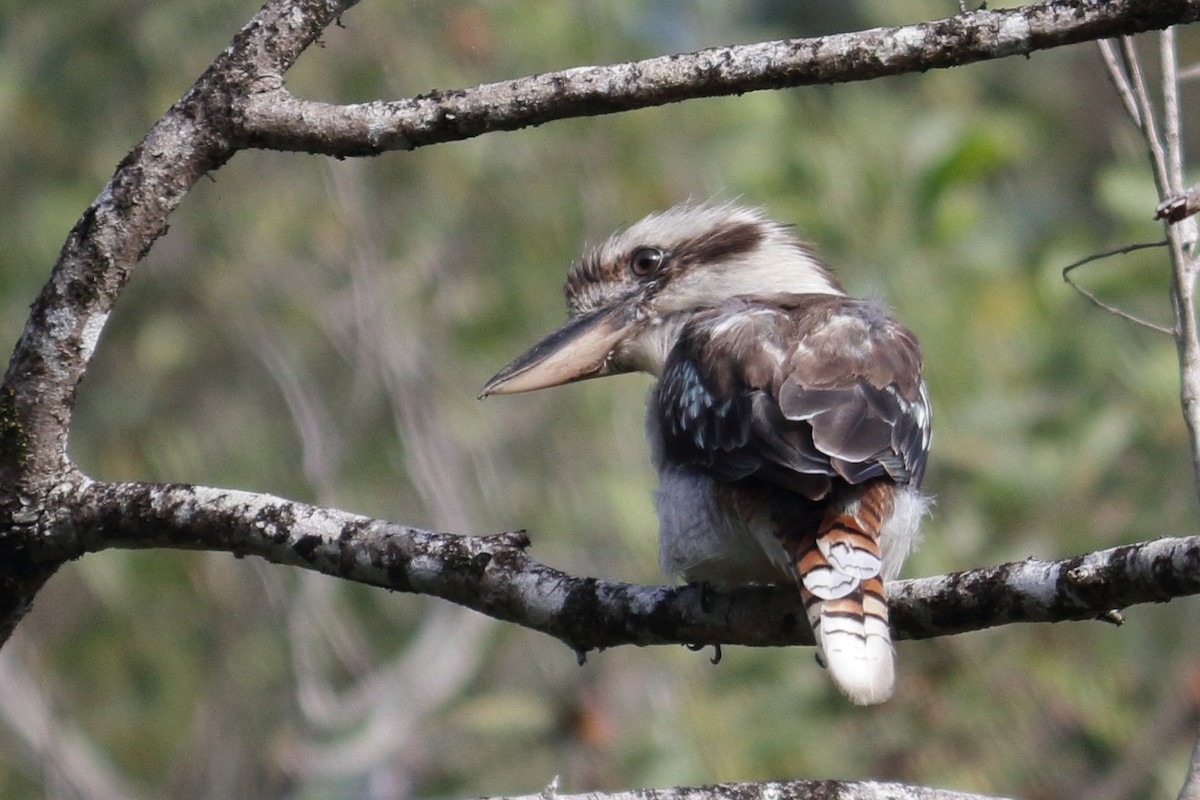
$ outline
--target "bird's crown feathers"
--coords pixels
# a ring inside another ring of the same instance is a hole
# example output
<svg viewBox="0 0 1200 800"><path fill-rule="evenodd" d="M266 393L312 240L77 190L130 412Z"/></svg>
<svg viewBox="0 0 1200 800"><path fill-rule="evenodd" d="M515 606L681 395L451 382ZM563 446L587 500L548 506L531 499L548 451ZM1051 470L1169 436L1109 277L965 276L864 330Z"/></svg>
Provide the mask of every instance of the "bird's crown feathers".
<svg viewBox="0 0 1200 800"><path fill-rule="evenodd" d="M789 227L768 219L762 210L732 203L702 204L687 202L648 216L619 231L588 252L570 270L564 291L571 314L579 314L610 304L637 293L657 294L670 311L698 308L738 295L841 294L841 290L831 273Z"/></svg>

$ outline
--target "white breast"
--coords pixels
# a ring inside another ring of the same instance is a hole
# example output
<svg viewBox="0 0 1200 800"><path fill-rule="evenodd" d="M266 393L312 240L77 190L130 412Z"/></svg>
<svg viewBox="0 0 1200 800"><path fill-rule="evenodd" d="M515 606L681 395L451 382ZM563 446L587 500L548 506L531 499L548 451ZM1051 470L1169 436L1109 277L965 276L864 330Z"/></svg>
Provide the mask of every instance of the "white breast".
<svg viewBox="0 0 1200 800"><path fill-rule="evenodd" d="M664 464L662 440L654 407L654 393L652 389L646 416L646 431L651 450L652 462L658 472L660 482L656 497L659 522L659 561L663 574L692 582L702 581L726 588L753 583L764 584L791 581L786 555L765 524L740 518L732 509L728 487L691 468Z"/></svg>

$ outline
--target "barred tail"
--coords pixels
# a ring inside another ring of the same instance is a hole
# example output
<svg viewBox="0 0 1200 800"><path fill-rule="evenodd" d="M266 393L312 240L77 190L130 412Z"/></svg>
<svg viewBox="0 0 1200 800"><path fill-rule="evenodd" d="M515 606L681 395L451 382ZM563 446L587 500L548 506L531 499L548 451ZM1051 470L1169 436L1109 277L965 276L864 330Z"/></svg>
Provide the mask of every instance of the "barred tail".
<svg viewBox="0 0 1200 800"><path fill-rule="evenodd" d="M860 705L884 703L892 694L894 683L894 654L890 638L887 607L880 570L882 566L878 536L882 521L891 513L892 486L880 483L867 486L857 500L837 510L832 510L823 518L816 535L795 556L794 563L800 582L802 598L815 636L819 654L841 691L853 702Z"/></svg>

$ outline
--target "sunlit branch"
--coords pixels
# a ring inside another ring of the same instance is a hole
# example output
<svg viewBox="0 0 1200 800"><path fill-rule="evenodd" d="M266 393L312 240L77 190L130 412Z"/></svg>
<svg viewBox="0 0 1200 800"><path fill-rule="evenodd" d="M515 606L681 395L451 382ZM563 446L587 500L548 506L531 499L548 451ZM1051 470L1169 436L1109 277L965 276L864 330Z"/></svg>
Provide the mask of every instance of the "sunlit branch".
<svg viewBox="0 0 1200 800"><path fill-rule="evenodd" d="M59 521L60 536L73 538L79 553L115 548L166 548L222 551L308 569L349 580L398 591L432 595L558 638L578 653L615 646L670 644L771 646L812 645L812 635L795 587L749 587L725 593L698 586L646 586L568 575L528 556L529 539L523 532L471 537L433 532L262 494L188 485L90 482L76 494L72 512ZM1095 619L1114 609L1200 593L1200 536L1132 544L1058 561L1031 560L888 584L893 628L897 639L929 638L1019 622L1049 622Z"/></svg>
<svg viewBox="0 0 1200 800"><path fill-rule="evenodd" d="M1104 49L1106 66L1132 120L1143 134L1160 198L1153 217L1164 221L1171 257L1171 281L1170 296L1174 319L1174 333L1179 363L1181 405L1189 436L1196 490L1200 494L1200 339L1198 335L1194 291L1199 265L1194 251L1197 236L1195 188L1184 191L1182 141L1177 56L1173 29L1166 29L1159 37L1160 76L1162 95L1162 139L1158 133L1154 109L1149 98L1136 49L1128 36L1121 40L1122 59L1119 64L1113 56L1111 45ZM1180 800L1194 800L1200 796L1200 782L1197 778L1200 743L1194 749L1187 779L1178 796Z"/></svg>
<svg viewBox="0 0 1200 800"><path fill-rule="evenodd" d="M612 112L698 97L808 84L866 79L1021 54L1086 40L1163 27L1200 18L1200 0L1181 2L1125 0L1101 4L1061 0L1001 11L981 10L934 22L824 37L721 48L604 67L583 67L466 90L436 93L403 101L340 106L307 103L286 93L283 76L301 54L355 0L273 0L264 5L197 81L120 163L113 176L70 233L10 360L0 395L0 642L5 640L55 566L61 542L43 533L59 511L55 494L69 493L82 480L67 456L67 438L76 391L109 314L137 264L166 230L169 217L196 182L246 147L270 147L342 155L376 153L534 125L554 119Z"/></svg>
<svg viewBox="0 0 1200 800"><path fill-rule="evenodd" d="M729 783L695 787L678 787L605 793L595 792L584 795L558 794L556 779L539 794L514 797L491 797L484 800L742 800L746 798L762 798L766 800L1005 800L1001 798L902 784L867 781L811 780Z"/></svg>
<svg viewBox="0 0 1200 800"><path fill-rule="evenodd" d="M579 67L463 89L444 90L402 100L339 105L302 100L290 95L282 84L244 99L239 120L250 146L340 156L368 155L466 139L496 130L513 130L566 118L608 114L693 99L808 85L858 81L1032 53L1064 45L1160 28L1198 18L1200 2L1173 3L1120 0L1101 4L1058 0L1009 9L966 12L951 18L897 27L715 48L612 65Z"/></svg>

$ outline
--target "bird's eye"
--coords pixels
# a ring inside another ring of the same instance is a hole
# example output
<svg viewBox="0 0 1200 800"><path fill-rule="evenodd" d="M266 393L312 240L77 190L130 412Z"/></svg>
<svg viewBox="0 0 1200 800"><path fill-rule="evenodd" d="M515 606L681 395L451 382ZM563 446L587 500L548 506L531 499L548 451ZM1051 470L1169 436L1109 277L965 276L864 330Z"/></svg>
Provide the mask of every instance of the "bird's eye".
<svg viewBox="0 0 1200 800"><path fill-rule="evenodd" d="M633 274L639 277L645 277L654 273L662 264L665 258L665 253L661 249L650 247L637 249L630 258L629 267Z"/></svg>

